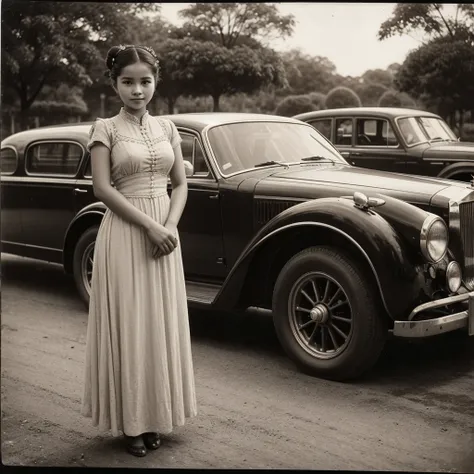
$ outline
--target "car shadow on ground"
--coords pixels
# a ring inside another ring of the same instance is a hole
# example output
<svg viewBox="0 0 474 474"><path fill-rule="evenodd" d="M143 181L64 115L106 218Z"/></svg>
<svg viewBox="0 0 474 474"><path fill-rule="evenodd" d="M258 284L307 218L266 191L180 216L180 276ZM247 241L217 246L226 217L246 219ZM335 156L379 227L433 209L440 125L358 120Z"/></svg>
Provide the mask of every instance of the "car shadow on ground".
<svg viewBox="0 0 474 474"><path fill-rule="evenodd" d="M413 391L440 385L460 376L474 374L474 341L464 332L459 331L427 339L413 340L405 340L389 337L386 346L374 368L364 376L351 383L358 385L384 387L393 394L402 396ZM217 347L223 347L275 357L275 368L290 364L276 336L270 312L253 311L242 314L237 314L198 310L190 310L191 333L193 340L202 341ZM2 255L1 276L5 288L12 284L26 291L60 294L74 304L74 309L85 310L79 298L72 278L64 274L62 266L29 259Z"/></svg>

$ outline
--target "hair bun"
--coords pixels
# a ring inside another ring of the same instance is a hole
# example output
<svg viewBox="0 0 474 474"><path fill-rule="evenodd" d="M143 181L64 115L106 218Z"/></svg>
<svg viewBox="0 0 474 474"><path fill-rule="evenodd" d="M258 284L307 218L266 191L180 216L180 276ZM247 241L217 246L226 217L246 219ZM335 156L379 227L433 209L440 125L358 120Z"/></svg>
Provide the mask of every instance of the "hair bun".
<svg viewBox="0 0 474 474"><path fill-rule="evenodd" d="M109 49L109 50L106 57L106 65L109 70L112 69L113 65L113 61L116 56L118 53L122 48L119 46L114 46Z"/></svg>

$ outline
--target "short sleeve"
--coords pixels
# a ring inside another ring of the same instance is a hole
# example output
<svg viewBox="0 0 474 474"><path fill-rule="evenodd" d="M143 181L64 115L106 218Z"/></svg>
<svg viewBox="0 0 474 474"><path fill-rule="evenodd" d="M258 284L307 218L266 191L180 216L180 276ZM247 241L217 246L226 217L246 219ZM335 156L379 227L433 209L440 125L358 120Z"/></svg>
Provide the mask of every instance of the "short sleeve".
<svg viewBox="0 0 474 474"><path fill-rule="evenodd" d="M169 139L172 147L173 149L180 145L182 141L182 139L173 121L169 120L168 119L169 125L171 130Z"/></svg>
<svg viewBox="0 0 474 474"><path fill-rule="evenodd" d="M92 147L96 144L100 143L106 146L110 151L111 147L111 141L110 134L107 128L107 124L106 124L105 120L98 118L92 126L89 133L89 141L87 144L87 149L90 153Z"/></svg>

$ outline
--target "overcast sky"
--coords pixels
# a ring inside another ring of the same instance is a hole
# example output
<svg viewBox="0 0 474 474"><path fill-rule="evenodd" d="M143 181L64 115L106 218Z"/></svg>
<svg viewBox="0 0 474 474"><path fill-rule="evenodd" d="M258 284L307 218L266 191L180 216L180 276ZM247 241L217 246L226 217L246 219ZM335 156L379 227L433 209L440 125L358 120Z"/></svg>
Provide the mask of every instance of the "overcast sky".
<svg viewBox="0 0 474 474"><path fill-rule="evenodd" d="M384 68L395 62L402 63L409 51L419 46L422 37L398 36L382 41L377 40L377 33L381 23L390 17L394 7L395 3L279 3L279 9L282 14L293 14L296 22L294 33L291 37L283 41L273 42L272 47L279 51L295 48L299 48L305 53L315 56L324 56L331 60L335 65L339 74L346 75L359 76L369 69ZM162 3L162 14L165 19L175 24L182 23L178 16L178 11L190 3Z"/></svg>

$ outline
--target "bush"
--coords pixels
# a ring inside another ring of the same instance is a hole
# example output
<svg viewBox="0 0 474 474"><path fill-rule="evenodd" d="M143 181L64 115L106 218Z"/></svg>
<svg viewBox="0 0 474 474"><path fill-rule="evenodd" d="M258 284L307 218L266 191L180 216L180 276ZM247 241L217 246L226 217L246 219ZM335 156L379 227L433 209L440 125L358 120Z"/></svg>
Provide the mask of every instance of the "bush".
<svg viewBox="0 0 474 474"><path fill-rule="evenodd" d="M378 105L380 107L401 107L402 103L401 99L396 91L390 90L389 90L383 94L380 99Z"/></svg>
<svg viewBox="0 0 474 474"><path fill-rule="evenodd" d="M312 103L315 107L315 110L319 110L324 108L325 101L326 99L326 95L320 92L312 92L308 94Z"/></svg>
<svg viewBox="0 0 474 474"><path fill-rule="evenodd" d="M276 108L275 113L277 115L287 116L290 117L298 114L315 110L315 106L313 104L309 95L293 95L285 98L280 102Z"/></svg>
<svg viewBox="0 0 474 474"><path fill-rule="evenodd" d="M74 103L65 102L49 101L35 101L32 105L30 109L30 113L40 115L51 115L72 116L85 115L88 111L87 105L82 101L82 103L78 102Z"/></svg>
<svg viewBox="0 0 474 474"><path fill-rule="evenodd" d="M325 101L325 108L329 109L340 108L357 107L361 107L362 105L361 101L358 95L351 89L343 86L339 86L332 89L327 95Z"/></svg>
<svg viewBox="0 0 474 474"><path fill-rule="evenodd" d="M381 84L369 83L360 86L357 90L357 94L358 94L363 106L377 106L381 97L388 89L387 87Z"/></svg>

